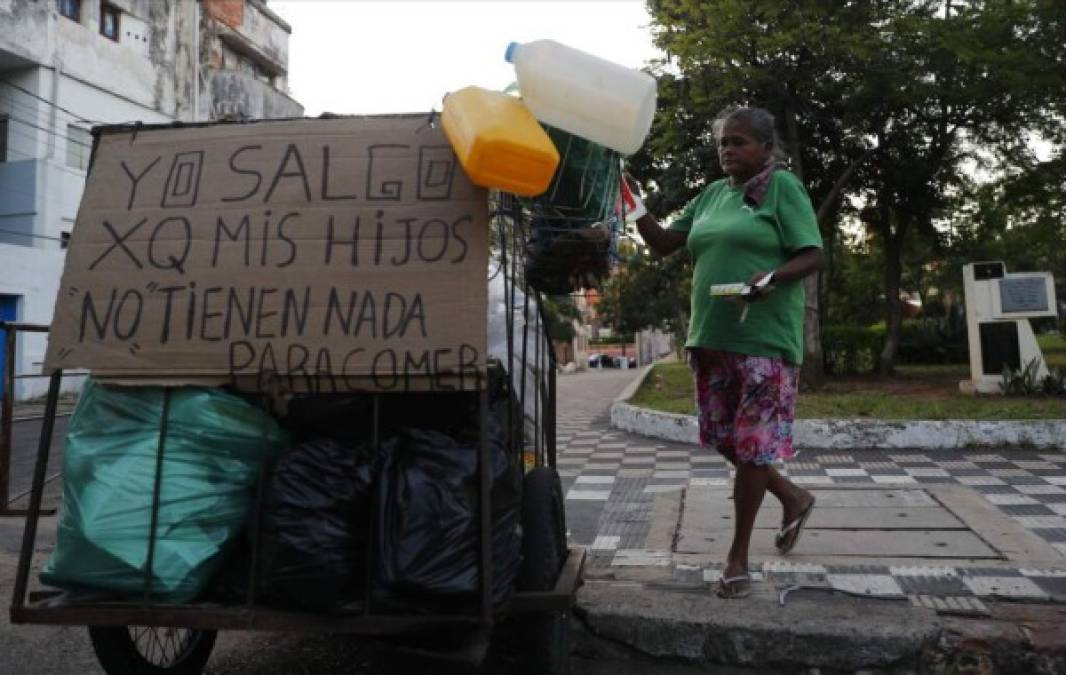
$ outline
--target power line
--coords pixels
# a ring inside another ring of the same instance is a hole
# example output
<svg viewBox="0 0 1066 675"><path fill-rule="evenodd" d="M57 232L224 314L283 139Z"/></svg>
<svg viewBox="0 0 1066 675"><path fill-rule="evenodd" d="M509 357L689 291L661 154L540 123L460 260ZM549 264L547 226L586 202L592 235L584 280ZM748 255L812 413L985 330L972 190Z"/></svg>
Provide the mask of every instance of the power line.
<svg viewBox="0 0 1066 675"><path fill-rule="evenodd" d="M88 119L38 95L15 84L5 79L4 84L24 93L64 112L81 121L88 122L94 124L103 124L100 121Z"/></svg>
<svg viewBox="0 0 1066 675"><path fill-rule="evenodd" d="M5 97L6 91L0 88L0 102L4 102L7 109L4 113L0 113L0 115L5 115L15 111L36 117L42 115L47 115L47 111L36 107L31 104L13 98Z"/></svg>
<svg viewBox="0 0 1066 675"><path fill-rule="evenodd" d="M71 137L61 134L54 130L33 123L15 116L9 116L8 119L13 120L25 125L33 127L53 135L58 139L63 139L75 144L88 148L92 147L92 143L85 143Z"/></svg>
<svg viewBox="0 0 1066 675"><path fill-rule="evenodd" d="M49 113L47 109L38 106L24 99L16 98L13 94L15 93L0 87L0 101L5 101L10 105L18 108L25 113L37 116L39 115L47 117ZM56 115L63 119L72 118L78 121L85 121L61 111L61 115Z"/></svg>
<svg viewBox="0 0 1066 675"><path fill-rule="evenodd" d="M62 160L55 157L50 158L38 155L31 155L15 150L9 146L8 152L20 155L25 159L29 159L41 161L49 161L59 167L73 171L79 171L84 172L87 170L65 164ZM40 144L40 139L31 132L22 131L17 127L11 127L9 130L12 135L32 141L35 145ZM69 139L73 142L77 143L76 139ZM59 153L64 152L60 148Z"/></svg>

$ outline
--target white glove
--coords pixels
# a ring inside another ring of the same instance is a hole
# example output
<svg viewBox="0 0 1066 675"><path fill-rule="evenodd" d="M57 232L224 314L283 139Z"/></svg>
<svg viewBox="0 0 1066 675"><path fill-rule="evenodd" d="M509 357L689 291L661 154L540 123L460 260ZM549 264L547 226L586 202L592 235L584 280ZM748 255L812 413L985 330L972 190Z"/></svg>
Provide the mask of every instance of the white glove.
<svg viewBox="0 0 1066 675"><path fill-rule="evenodd" d="M625 210L625 219L627 223L632 223L647 214L647 210L641 199L630 188L625 178L620 178L620 197Z"/></svg>

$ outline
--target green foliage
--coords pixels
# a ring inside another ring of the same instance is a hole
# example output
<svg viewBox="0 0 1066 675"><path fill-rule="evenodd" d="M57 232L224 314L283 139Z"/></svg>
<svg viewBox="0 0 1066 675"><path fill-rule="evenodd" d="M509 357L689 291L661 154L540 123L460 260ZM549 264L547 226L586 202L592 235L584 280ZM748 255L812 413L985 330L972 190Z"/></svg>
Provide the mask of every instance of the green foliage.
<svg viewBox="0 0 1066 675"><path fill-rule="evenodd" d="M965 322L960 318L941 317L906 320L901 323L901 338L898 355L900 364L952 364L965 363L968 358L968 346ZM883 346L887 331L884 321L868 326L842 325L829 325L822 328L822 339L827 373L840 375L876 371L878 355Z"/></svg>
<svg viewBox="0 0 1066 675"><path fill-rule="evenodd" d="M849 326L834 325L824 326L822 330L822 343L827 374L850 374L873 371L884 339L883 323L881 326Z"/></svg>
<svg viewBox="0 0 1066 675"><path fill-rule="evenodd" d="M920 364L961 363L968 361L968 340L965 322L962 318L923 318L903 321L901 328L901 337L898 356L899 363Z"/></svg>
<svg viewBox="0 0 1066 675"><path fill-rule="evenodd" d="M1054 368L1049 368L1049 372L1041 382L1041 390L1044 395L1053 396L1066 396L1066 368Z"/></svg>
<svg viewBox="0 0 1066 675"><path fill-rule="evenodd" d="M1035 358L1026 363L1022 369L1013 369L1008 366L1004 365L1000 386L1003 393L1007 395L1032 396L1042 392L1042 387L1038 376L1039 360Z"/></svg>
<svg viewBox="0 0 1066 675"><path fill-rule="evenodd" d="M630 162L631 172L648 186L647 206L661 216L675 211L704 186L721 176L711 134L712 120L722 108L743 104L764 106L776 115L791 163L810 190L833 266L824 273L825 323L871 323L876 312L886 319L892 345L901 344L898 290L960 290L960 264L977 259L1003 259L1013 269L1051 269L1066 284L1066 248L1046 244L1064 240L1062 213L1066 195L1066 167L1060 151L1049 162L1037 162L1027 144L1031 131L1055 145L1066 140L1066 31L1059 0L909 0L877 3L816 0L648 0L655 42L668 56L653 68L659 78L659 107L648 143ZM858 216L868 249L851 261L837 227L842 218ZM987 190L971 182L974 164L986 175L1004 177ZM890 370L896 356L890 348L884 365Z"/></svg>
<svg viewBox="0 0 1066 675"><path fill-rule="evenodd" d="M1066 337L1061 334L1044 334L1036 336L1037 342L1049 367L1061 367L1066 369Z"/></svg>
<svg viewBox="0 0 1066 675"><path fill-rule="evenodd" d="M1002 375L1001 390L1005 395L1031 397L1040 395L1049 396L1066 396L1066 367L1049 366L1047 375L1042 378L1038 375L1039 359L1034 358L1028 362L1020 369L1013 369L1005 364Z"/></svg>
<svg viewBox="0 0 1066 675"><path fill-rule="evenodd" d="M566 295L558 296L543 296L541 306L544 312L547 331L552 340L566 342L572 341L576 333L572 322L580 318L580 313L571 297Z"/></svg>
<svg viewBox="0 0 1066 675"><path fill-rule="evenodd" d="M676 335L684 335L687 331L687 317L691 284L691 266L686 256L676 255L663 259L653 258L645 253L633 257L612 276L604 286L598 309L605 324L620 334L632 334L646 328L656 327Z"/></svg>

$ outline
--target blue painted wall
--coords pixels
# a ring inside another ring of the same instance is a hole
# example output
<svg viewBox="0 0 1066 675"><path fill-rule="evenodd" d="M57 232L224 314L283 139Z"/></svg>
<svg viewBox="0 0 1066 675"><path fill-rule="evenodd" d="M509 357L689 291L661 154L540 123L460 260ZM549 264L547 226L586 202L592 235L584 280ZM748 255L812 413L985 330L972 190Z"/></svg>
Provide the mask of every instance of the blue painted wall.
<svg viewBox="0 0 1066 675"><path fill-rule="evenodd" d="M0 295L0 320L7 321L15 321L17 317L17 304L18 296L8 295ZM5 373L6 343L6 330L0 330L0 396L4 395L5 379L2 374Z"/></svg>

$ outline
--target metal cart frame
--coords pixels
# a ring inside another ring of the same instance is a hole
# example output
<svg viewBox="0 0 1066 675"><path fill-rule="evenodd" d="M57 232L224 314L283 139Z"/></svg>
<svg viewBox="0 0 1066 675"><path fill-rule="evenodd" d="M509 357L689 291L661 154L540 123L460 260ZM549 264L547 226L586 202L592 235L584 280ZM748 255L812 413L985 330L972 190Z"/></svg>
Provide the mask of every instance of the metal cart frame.
<svg viewBox="0 0 1066 675"><path fill-rule="evenodd" d="M246 598L241 605L227 605L211 602L172 604L153 601L151 591L158 510L161 487L160 470L166 449L166 415L170 391L165 389L162 420L157 451L150 540L145 575L145 593L139 600L87 600L59 590L28 591L56 413L63 372L51 373L10 610L12 624L177 627L199 630L247 630L348 633L370 636L402 636L437 627L466 627L474 634L472 653L484 656L492 627L498 619L512 614L566 612L572 607L587 554L583 547L569 546L553 589L533 592L517 592L500 607L493 604L494 563L491 549L492 511L492 465L488 437L488 373L478 373L480 431L478 495L480 592L476 610L443 614L398 614L375 612L372 583L368 582L359 611L338 615L280 609L258 603L256 596L259 542L257 528L253 523L253 550ZM556 363L550 345L538 345L535 356L527 353L530 289L525 289L522 309L524 320L520 363L524 364L518 389L519 410L523 417L521 429L525 429L527 358L534 356L534 373L540 376L535 384L534 417L536 466L556 467ZM507 312L507 354L509 367L515 363L516 337L514 319L522 230L512 226L510 238L506 221L513 226L525 220L521 205L508 195L498 195L493 201L492 222L499 227L498 273L503 272ZM509 450L513 458L524 466L525 439L514 439L513 404L508 406ZM376 452L380 447L379 424L381 397L389 394L374 393L372 441ZM262 470L256 492L256 516L261 512L266 474ZM533 318L538 335L543 323L539 302ZM506 367L508 397L514 390L514 374ZM373 546L368 546L368 561L372 563Z"/></svg>

